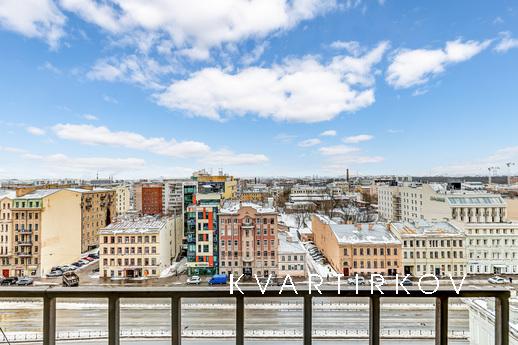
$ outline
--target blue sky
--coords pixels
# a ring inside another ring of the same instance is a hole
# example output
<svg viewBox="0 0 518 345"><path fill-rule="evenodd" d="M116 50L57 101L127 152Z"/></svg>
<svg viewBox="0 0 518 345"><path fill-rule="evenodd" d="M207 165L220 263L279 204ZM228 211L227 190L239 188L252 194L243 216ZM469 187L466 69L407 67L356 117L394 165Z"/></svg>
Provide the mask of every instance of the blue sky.
<svg viewBox="0 0 518 345"><path fill-rule="evenodd" d="M506 174L505 162L518 162L518 7L514 1L383 1L283 0L169 1L105 0L1 0L0 5L0 178L78 177L109 176L123 178L188 176L195 168L222 169L237 176L342 176L346 168L357 174L439 175L487 174L488 166L497 166Z"/></svg>

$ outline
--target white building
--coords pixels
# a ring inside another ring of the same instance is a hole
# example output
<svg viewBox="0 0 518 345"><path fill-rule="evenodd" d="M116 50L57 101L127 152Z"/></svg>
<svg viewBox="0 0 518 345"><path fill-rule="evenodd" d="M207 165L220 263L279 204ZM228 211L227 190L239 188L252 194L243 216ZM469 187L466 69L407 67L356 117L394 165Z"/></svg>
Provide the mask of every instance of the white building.
<svg viewBox="0 0 518 345"><path fill-rule="evenodd" d="M138 217L129 215L99 230L100 242L100 277L125 278L158 277L165 268L169 267L177 253L171 244L174 237L175 228L173 218L160 218L152 216Z"/></svg>
<svg viewBox="0 0 518 345"><path fill-rule="evenodd" d="M465 250L466 237L462 229L448 222L440 221L429 222L425 221L420 221L413 223L409 222L391 223L390 225L393 231L399 238L403 244L403 260L404 274L410 274L414 276L420 276L426 274L433 274L437 276L445 276L450 275L454 277L458 277L463 276L466 272L467 258Z"/></svg>
<svg viewBox="0 0 518 345"><path fill-rule="evenodd" d="M469 323L470 345L491 345L495 344L495 313L494 315L495 306L494 299L480 299L466 299L462 300L469 306ZM510 302L509 315L509 345L518 345L518 301L516 298L512 298L508 301Z"/></svg>
<svg viewBox="0 0 518 345"><path fill-rule="evenodd" d="M297 237L296 233L283 231L278 231L278 273L278 277L282 278L289 274L292 278L297 277L306 277L306 268L307 252Z"/></svg>

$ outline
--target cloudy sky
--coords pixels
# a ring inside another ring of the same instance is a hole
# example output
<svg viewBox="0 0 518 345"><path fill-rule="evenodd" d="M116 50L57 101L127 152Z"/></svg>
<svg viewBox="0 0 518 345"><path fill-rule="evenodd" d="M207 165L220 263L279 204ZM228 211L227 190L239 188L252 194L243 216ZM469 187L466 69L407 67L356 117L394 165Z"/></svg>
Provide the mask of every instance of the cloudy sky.
<svg viewBox="0 0 518 345"><path fill-rule="evenodd" d="M505 162L518 162L518 7L515 1L448 1L220 0L216 1L196 0L0 0L0 178L115 176L119 178L188 176L193 170L204 167L216 171L219 167L237 176L272 176L343 175L346 167L359 174L486 174L488 166L498 166L506 173Z"/></svg>

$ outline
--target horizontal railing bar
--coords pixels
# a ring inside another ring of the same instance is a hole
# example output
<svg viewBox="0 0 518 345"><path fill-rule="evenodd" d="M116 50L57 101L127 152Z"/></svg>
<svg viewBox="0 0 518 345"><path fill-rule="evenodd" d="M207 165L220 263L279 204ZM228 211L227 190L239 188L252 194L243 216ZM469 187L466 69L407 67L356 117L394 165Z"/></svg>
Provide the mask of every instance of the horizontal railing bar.
<svg viewBox="0 0 518 345"><path fill-rule="evenodd" d="M114 288L107 287L84 286L71 288L55 287L0 287L0 298L41 298L45 297L60 298L107 298L111 297L126 298L169 298L173 297L188 298L235 297L239 292L234 289L234 295L230 294L229 287L121 287ZM313 289L311 295L316 298L321 297L368 297L375 295L382 297L410 297L433 298L443 297L448 298L465 298L488 297L510 298L510 291L502 288L481 289L467 288L461 290L458 294L452 289L440 289L433 294L426 294L416 288L407 288L410 293L408 296L401 288L397 294L395 289L389 287L382 289L384 294L375 290L372 294L370 288L359 288L357 292L354 288L342 288L339 295L336 288L327 288L321 288L322 295ZM291 289L285 289L280 296L278 287L267 288L263 295L258 287L241 287L245 297L302 297L310 294L306 288L298 288L298 295Z"/></svg>

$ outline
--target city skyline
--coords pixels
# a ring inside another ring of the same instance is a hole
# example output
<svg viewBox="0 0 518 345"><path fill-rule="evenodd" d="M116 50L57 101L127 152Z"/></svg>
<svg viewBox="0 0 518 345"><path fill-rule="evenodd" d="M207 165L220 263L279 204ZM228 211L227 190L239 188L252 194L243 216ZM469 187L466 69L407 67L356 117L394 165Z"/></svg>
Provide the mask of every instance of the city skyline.
<svg viewBox="0 0 518 345"><path fill-rule="evenodd" d="M3 53L0 62L0 158L0 178L108 177L120 178L163 177L186 177L199 168L222 169L236 176L343 176L348 167L353 174L456 175L487 175L489 166L501 166L499 174L507 175L506 162L518 162L518 144L513 134L518 122L515 80L518 76L518 27L516 3L483 4L465 1L409 4L390 1L240 1L228 2L229 8L195 1L188 4L123 1L106 2L65 0L49 1L5 1L0 8L0 48Z"/></svg>

